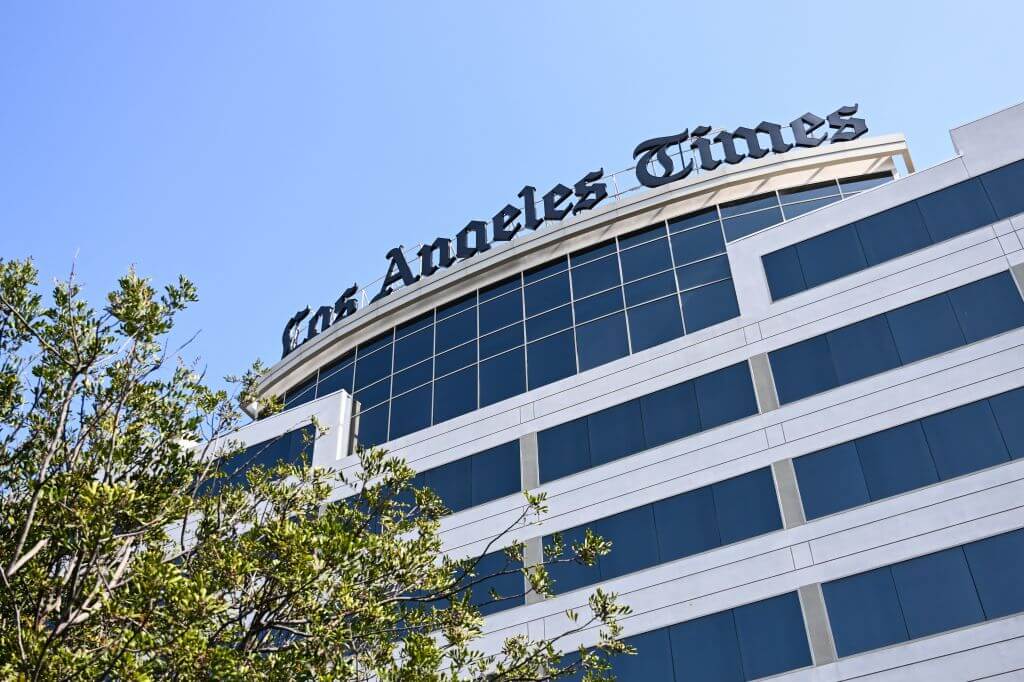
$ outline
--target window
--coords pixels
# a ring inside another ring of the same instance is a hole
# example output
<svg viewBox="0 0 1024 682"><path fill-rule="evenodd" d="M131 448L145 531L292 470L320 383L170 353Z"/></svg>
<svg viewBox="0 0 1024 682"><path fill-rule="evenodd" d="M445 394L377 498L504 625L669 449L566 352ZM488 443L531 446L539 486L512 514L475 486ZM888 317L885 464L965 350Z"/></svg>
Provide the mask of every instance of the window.
<svg viewBox="0 0 1024 682"><path fill-rule="evenodd" d="M992 619L1024 611L1024 581L1020 581L1020 568L1024 566L1024 530L1019 530L982 540L964 546L965 554L986 618Z"/></svg>
<svg viewBox="0 0 1024 682"><path fill-rule="evenodd" d="M812 661L797 593L789 593L733 609L742 662L747 680L778 674L785 671L812 665Z"/></svg>
<svg viewBox="0 0 1024 682"><path fill-rule="evenodd" d="M538 448L540 455L540 481L543 483L576 473L591 467L589 431L587 418L584 417L538 432Z"/></svg>
<svg viewBox="0 0 1024 682"><path fill-rule="evenodd" d="M899 597L910 638L917 638L975 623L985 619L967 564L963 550L958 547L897 564L892 567L893 578Z"/></svg>
<svg viewBox="0 0 1024 682"><path fill-rule="evenodd" d="M674 295L628 309L629 329L634 353L646 349L684 335L679 303Z"/></svg>
<svg viewBox="0 0 1024 682"><path fill-rule="evenodd" d="M416 484L434 491L451 513L455 513L517 492L521 489L519 441L513 441L418 473Z"/></svg>
<svg viewBox="0 0 1024 682"><path fill-rule="evenodd" d="M939 242L996 221L996 217L992 206L980 180L974 178L921 198L916 202L923 214L932 242Z"/></svg>
<svg viewBox="0 0 1024 682"><path fill-rule="evenodd" d="M732 609L669 627L676 680L720 680L724 682L741 682L748 679L744 674L742 658L736 633L736 627Z"/></svg>
<svg viewBox="0 0 1024 682"><path fill-rule="evenodd" d="M965 340L947 295L940 294L889 312L885 316L888 321L902 361L907 364L966 344Z"/></svg>
<svg viewBox="0 0 1024 682"><path fill-rule="evenodd" d="M1024 387L995 397L989 400L1002 435L1011 457L1015 459L1024 457L1024 421L1020 417L1024 412Z"/></svg>
<svg viewBox="0 0 1024 682"><path fill-rule="evenodd" d="M511 560L502 550L484 555L471 572L476 576L491 576L474 585L471 589L470 602L479 608L482 615L488 615L525 604L525 586L524 579L520 571L522 567L520 562Z"/></svg>
<svg viewBox="0 0 1024 682"><path fill-rule="evenodd" d="M798 256L807 286L814 287L836 278L864 269L866 261L857 232L851 225L827 233L801 243L796 246Z"/></svg>
<svg viewBox="0 0 1024 682"><path fill-rule="evenodd" d="M576 327L576 338L579 368L581 372L629 354L625 315L619 312ZM621 292L613 292L618 299L618 306L621 307Z"/></svg>
<svg viewBox="0 0 1024 682"><path fill-rule="evenodd" d="M1024 183L1024 161L1017 161L1001 168L989 172L981 176L981 181L993 205L998 218L1006 218L1024 211L1024 197L1020 190Z"/></svg>
<svg viewBox="0 0 1024 682"><path fill-rule="evenodd" d="M220 459L217 464L217 469L224 477L208 480L202 485L200 495L215 495L226 486L248 487L248 473L255 468L269 469L284 464L295 466L311 464L316 434L316 428L311 424L268 440L248 446L241 452L233 456Z"/></svg>
<svg viewBox="0 0 1024 682"><path fill-rule="evenodd" d="M811 520L835 512L865 504L870 500L857 450L853 443L846 443L793 459L806 519Z"/></svg>
<svg viewBox="0 0 1024 682"><path fill-rule="evenodd" d="M591 415L587 418L592 466L597 466L634 453L644 449L645 445L639 400L633 400L600 411Z"/></svg>
<svg viewBox="0 0 1024 682"><path fill-rule="evenodd" d="M830 623L838 655L845 656L902 642L909 638L890 568L886 567L823 584L822 589L830 619Z"/></svg>
<svg viewBox="0 0 1024 682"><path fill-rule="evenodd" d="M826 335L818 336L769 353L770 363L774 377L779 400L784 404L836 387L838 384Z"/></svg>
<svg viewBox="0 0 1024 682"><path fill-rule="evenodd" d="M881 316L876 316L830 332L826 336L832 357L838 385L846 384L900 366L900 358L886 319Z"/></svg>
<svg viewBox="0 0 1024 682"><path fill-rule="evenodd" d="M931 453L940 476L943 480L1008 461L1009 456L988 401L979 401L923 419L922 423Z"/></svg>
<svg viewBox="0 0 1024 682"><path fill-rule="evenodd" d="M854 228L864 252L865 264L843 274L860 270L869 265L876 265L925 247L933 243L916 202L910 202L863 219L844 229ZM834 280L840 271L823 271L821 282Z"/></svg>
<svg viewBox="0 0 1024 682"><path fill-rule="evenodd" d="M783 526L770 468L764 468L748 474L716 483L711 486L713 494L720 536L723 544L728 544L779 529Z"/></svg>

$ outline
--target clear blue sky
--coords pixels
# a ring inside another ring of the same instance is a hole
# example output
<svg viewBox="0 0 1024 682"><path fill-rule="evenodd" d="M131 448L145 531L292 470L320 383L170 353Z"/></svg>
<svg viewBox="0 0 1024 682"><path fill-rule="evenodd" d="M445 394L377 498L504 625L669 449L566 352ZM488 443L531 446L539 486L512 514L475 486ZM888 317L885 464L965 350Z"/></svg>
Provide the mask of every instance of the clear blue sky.
<svg viewBox="0 0 1024 682"><path fill-rule="evenodd" d="M66 274L77 254L77 270L94 297L109 289L130 264L162 284L184 272L198 283L202 300L182 322L181 336L201 332L190 352L200 355L214 377L243 369L256 356L275 362L284 319L303 305L329 303L352 281L367 283L383 274L387 249L453 233L472 218L487 219L528 183L543 189L603 165L609 171L626 167L636 142L696 125L732 126L788 120L809 109L823 115L843 104L859 103L873 133L904 132L920 169L952 155L947 129L1024 99L1024 54L1019 46L1024 9L1020 2L786 2L692 3L676 2L298 2L7 2L0 12L0 257L34 256L45 280Z"/></svg>

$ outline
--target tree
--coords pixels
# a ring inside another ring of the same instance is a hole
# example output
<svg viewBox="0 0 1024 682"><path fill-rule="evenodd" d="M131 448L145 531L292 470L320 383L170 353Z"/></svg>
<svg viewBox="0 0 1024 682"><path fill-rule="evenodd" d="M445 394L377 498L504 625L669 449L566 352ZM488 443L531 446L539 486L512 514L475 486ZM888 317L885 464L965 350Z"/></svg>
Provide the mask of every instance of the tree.
<svg viewBox="0 0 1024 682"><path fill-rule="evenodd" d="M442 555L438 521L445 509L432 491L410 488L413 473L402 461L379 450L360 452L361 472L348 480L337 471L301 466L253 467L238 485L224 479L223 464L240 456L211 449L242 422L236 400L251 400L260 365L233 380L239 395L209 388L194 364L186 364L167 341L177 315L197 299L195 287L184 278L160 291L130 270L100 310L88 305L74 276L55 285L50 302L44 303L31 261L0 262L0 676L26 680L135 679L542 680L582 671L598 679L609 655L625 651L617 619L628 611L610 595L596 590L585 615L573 614L574 632L596 627L602 635L597 647L563 658L558 641L510 637L496 655L479 651L481 592L495 574L522 573L533 590L548 595L552 589L546 566L561 561L591 563L610 546L592 534L572 548L556 542L542 565L520 569L524 546L514 541L505 552L505 565L485 574L479 557L455 561ZM507 533L545 512L544 497L527 495L522 516ZM341 484L357 491L341 501L328 501ZM511 595L484 592L484 601Z"/></svg>

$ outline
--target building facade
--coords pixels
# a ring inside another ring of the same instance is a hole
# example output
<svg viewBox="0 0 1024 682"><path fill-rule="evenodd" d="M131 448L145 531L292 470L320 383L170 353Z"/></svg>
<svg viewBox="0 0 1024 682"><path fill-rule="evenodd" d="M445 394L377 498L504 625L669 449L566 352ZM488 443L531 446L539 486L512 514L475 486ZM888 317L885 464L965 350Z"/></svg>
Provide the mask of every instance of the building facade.
<svg viewBox="0 0 1024 682"><path fill-rule="evenodd" d="M476 252L326 325L270 369L260 389L285 397L286 411L247 427L250 443L300 427L314 413L334 431L314 444L314 466L356 467L353 448L379 444L404 457L453 512L441 524L446 551L457 556L479 553L521 513L524 490L547 492L550 512L537 524L515 529L533 563L556 532L571 540L589 527L613 542L613 552L594 566L555 570L556 598L517 597L486 607L486 647L518 632L546 638L571 628L564 611L580 609L595 586L616 592L634 611L622 624L639 654L615 662L621 680L1016 679L1024 674L1024 461L1024 355L1024 104L951 130L956 157L916 173L902 135L863 137L749 157L651 188L611 193L608 201ZM523 592L517 576L494 585L502 595ZM564 641L567 648L594 643L596 631Z"/></svg>

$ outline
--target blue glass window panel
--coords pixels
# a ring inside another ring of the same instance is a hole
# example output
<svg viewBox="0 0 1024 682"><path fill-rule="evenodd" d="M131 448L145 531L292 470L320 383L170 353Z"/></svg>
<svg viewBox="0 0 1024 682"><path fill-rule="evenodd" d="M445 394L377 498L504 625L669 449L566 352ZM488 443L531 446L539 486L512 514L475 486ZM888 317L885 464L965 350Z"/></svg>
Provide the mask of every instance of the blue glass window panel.
<svg viewBox="0 0 1024 682"><path fill-rule="evenodd" d="M588 566L572 561L552 563L548 566L548 572L554 584L554 589L559 595L589 585L600 582L601 578L598 563ZM561 558L566 559L573 557L572 545L584 542L586 526L580 526L560 532L565 550ZM553 544L553 535L544 537L545 556Z"/></svg>
<svg viewBox="0 0 1024 682"><path fill-rule="evenodd" d="M900 358L887 322L884 316L875 316L833 331L826 334L836 371L836 376L840 385L848 383L901 366Z"/></svg>
<svg viewBox="0 0 1024 682"><path fill-rule="evenodd" d="M395 372L427 359L433 354L434 332L433 327L431 326L396 340L394 348L394 362Z"/></svg>
<svg viewBox="0 0 1024 682"><path fill-rule="evenodd" d="M669 221L668 226L670 232L676 232L707 224L713 222L717 223L719 217L716 207L711 208L700 211L675 218ZM719 229L719 239L721 239L721 234Z"/></svg>
<svg viewBox="0 0 1024 682"><path fill-rule="evenodd" d="M825 336L821 335L768 353L780 403L785 404L831 389L838 385L830 350Z"/></svg>
<svg viewBox="0 0 1024 682"><path fill-rule="evenodd" d="M701 427L705 430L758 413L756 398L747 362L741 362L697 378L693 382L699 408Z"/></svg>
<svg viewBox="0 0 1024 682"><path fill-rule="evenodd" d="M812 665L811 657L799 600L796 593L789 593L739 607L733 610L743 667L747 679L754 679Z"/></svg>
<svg viewBox="0 0 1024 682"><path fill-rule="evenodd" d="M944 480L1009 461L1009 455L991 409L987 401L979 401L924 418L922 423L939 476Z"/></svg>
<svg viewBox="0 0 1024 682"><path fill-rule="evenodd" d="M436 313L436 320L440 320L470 309L476 306L477 300L476 291L437 308Z"/></svg>
<svg viewBox="0 0 1024 682"><path fill-rule="evenodd" d="M477 409L477 366L472 366L434 381L434 423L438 423L461 415Z"/></svg>
<svg viewBox="0 0 1024 682"><path fill-rule="evenodd" d="M713 680L717 682L741 682L745 679L732 609L722 612L674 625L669 628L676 680L680 682L692 680Z"/></svg>
<svg viewBox="0 0 1024 682"><path fill-rule="evenodd" d="M474 363L477 361L477 345L475 341L463 345L444 353L439 354L435 357L434 370L435 377L445 375Z"/></svg>
<svg viewBox="0 0 1024 682"><path fill-rule="evenodd" d="M783 211L786 219L789 220L840 200L840 195L833 196L783 205Z"/></svg>
<svg viewBox="0 0 1024 682"><path fill-rule="evenodd" d="M678 300L675 295L631 308L628 312L628 318L633 352L637 352L660 344L683 335L683 326Z"/></svg>
<svg viewBox="0 0 1024 682"><path fill-rule="evenodd" d="M367 448L384 443L387 439L389 408L390 404L386 403L378 407L364 411L355 417L357 424L357 443L359 447Z"/></svg>
<svg viewBox="0 0 1024 682"><path fill-rule="evenodd" d="M940 294L886 313L894 339L902 361L906 364L964 345L965 341L954 312L946 295Z"/></svg>
<svg viewBox="0 0 1024 682"><path fill-rule="evenodd" d="M1017 530L964 545L964 550L986 617L992 619L1024 611L1024 581L1020 578L1024 570L1024 530Z"/></svg>
<svg viewBox="0 0 1024 682"><path fill-rule="evenodd" d="M739 316L739 311L732 279L706 285L680 294L687 334L712 326L717 323Z"/></svg>
<svg viewBox="0 0 1024 682"><path fill-rule="evenodd" d="M804 291L807 288L795 245L764 255L762 260L773 301Z"/></svg>
<svg viewBox="0 0 1024 682"><path fill-rule="evenodd" d="M358 390L354 394L354 399L361 404L361 409L372 407L388 399L390 392L390 382L387 378L368 387Z"/></svg>
<svg viewBox="0 0 1024 682"><path fill-rule="evenodd" d="M778 199L774 193L770 193L730 202L724 203L720 205L720 210L722 218L726 218L759 210L777 207L779 203Z"/></svg>
<svg viewBox="0 0 1024 682"><path fill-rule="evenodd" d="M419 388L392 399L391 404L390 439L394 439L428 427L431 423L431 385L425 385Z"/></svg>
<svg viewBox="0 0 1024 682"><path fill-rule="evenodd" d="M673 679L672 666L672 657L668 629L662 628L627 638L624 642L636 648L636 655L617 655L611 658L611 673L614 679L620 682L641 682L658 680L665 682L669 682Z"/></svg>
<svg viewBox="0 0 1024 682"><path fill-rule="evenodd" d="M523 324L514 324L499 331L481 337L479 343L480 357L483 358L489 357L524 344L523 329Z"/></svg>
<svg viewBox="0 0 1024 682"><path fill-rule="evenodd" d="M886 183L892 179L892 175L887 172L879 174L852 178L840 180L840 185L844 195L860 192Z"/></svg>
<svg viewBox="0 0 1024 682"><path fill-rule="evenodd" d="M527 351L528 387L532 389L575 374L576 370L574 339L572 330L568 330L528 344Z"/></svg>
<svg viewBox="0 0 1024 682"><path fill-rule="evenodd" d="M721 545L713 493L710 485L702 488L656 502L652 505L657 533L660 561L666 562L703 552Z"/></svg>
<svg viewBox="0 0 1024 682"><path fill-rule="evenodd" d="M568 328L572 325L572 310L570 305L563 306L528 319L526 325L527 338L531 341Z"/></svg>
<svg viewBox="0 0 1024 682"><path fill-rule="evenodd" d="M382 349L364 356L360 355L357 360L354 385L356 390L369 385L391 374L392 349L389 345Z"/></svg>
<svg viewBox="0 0 1024 682"><path fill-rule="evenodd" d="M590 525L596 534L612 543L612 551L599 559L601 579L607 580L655 565L659 563L657 535L654 526L654 515L651 505L646 505L595 521Z"/></svg>
<svg viewBox="0 0 1024 682"><path fill-rule="evenodd" d="M474 571L476 576L491 576L472 587L471 603L479 608L482 615L488 615L524 604L524 580L519 570L521 566L520 562L510 560L503 550L485 555L481 558ZM492 589L497 594L500 600L496 601L491 593Z"/></svg>
<svg viewBox="0 0 1024 682"><path fill-rule="evenodd" d="M765 210L723 219L723 227L727 241L733 241L781 222L783 218L781 208L772 208Z"/></svg>
<svg viewBox="0 0 1024 682"><path fill-rule="evenodd" d="M479 334L486 334L492 331L505 327L514 322L522 320L523 316L523 307L522 294L520 290L516 290L511 293L481 303L479 307Z"/></svg>
<svg viewBox="0 0 1024 682"><path fill-rule="evenodd" d="M1024 194L1021 190L1024 185L1024 161L1018 161L981 175L981 180L999 218L1006 218L1024 211Z"/></svg>
<svg viewBox="0 0 1024 682"><path fill-rule="evenodd" d="M639 230L629 234L618 237L620 251L628 248L651 241L658 238L665 237L667 233L664 223L657 223L659 224Z"/></svg>
<svg viewBox="0 0 1024 682"><path fill-rule="evenodd" d="M693 382L685 382L644 396L640 398L645 440L648 447L654 447L701 431L698 406Z"/></svg>
<svg viewBox="0 0 1024 682"><path fill-rule="evenodd" d="M569 273L562 273L525 287L524 291L525 299L525 308L527 316L531 316L567 303L570 301Z"/></svg>
<svg viewBox="0 0 1024 682"><path fill-rule="evenodd" d="M475 338L477 334L477 322L476 307L439 321L435 324L436 332L435 352L440 353Z"/></svg>
<svg viewBox="0 0 1024 682"><path fill-rule="evenodd" d="M680 290L688 289L724 279L729 278L731 274L727 256L723 255L711 258L678 268L676 272Z"/></svg>
<svg viewBox="0 0 1024 682"><path fill-rule="evenodd" d="M339 390L345 390L352 393L352 385L354 373L354 364L350 363L328 374L321 373L321 377L318 383L316 391L317 397L321 397L335 392Z"/></svg>
<svg viewBox="0 0 1024 682"><path fill-rule="evenodd" d="M804 278L808 288L817 286L865 268L867 264L856 229L851 224L801 242L796 247Z"/></svg>
<svg viewBox="0 0 1024 682"><path fill-rule="evenodd" d="M516 349L481 361L480 366L480 406L483 407L525 392L526 388L526 380L525 357L523 348Z"/></svg>
<svg viewBox="0 0 1024 682"><path fill-rule="evenodd" d="M584 417L538 432L538 452L541 484L587 469L591 467L589 431L587 418Z"/></svg>
<svg viewBox="0 0 1024 682"><path fill-rule="evenodd" d="M590 443L591 465L597 466L643 450L645 446L642 424L642 415L639 400L632 400L589 415L587 419Z"/></svg>
<svg viewBox="0 0 1024 682"><path fill-rule="evenodd" d="M392 380L392 388L393 394L399 394L430 381L432 377L432 362L428 360L395 374Z"/></svg>
<svg viewBox="0 0 1024 682"><path fill-rule="evenodd" d="M967 342L972 343L1024 325L1024 303L1011 275L1005 271L996 275L985 278L960 287L949 292L949 298Z"/></svg>
<svg viewBox="0 0 1024 682"><path fill-rule="evenodd" d="M822 584L823 594L838 655L843 657L905 641L909 638L890 568L884 567Z"/></svg>
<svg viewBox="0 0 1024 682"><path fill-rule="evenodd" d="M976 623L985 619L962 547L950 549L896 564L891 567L893 578L903 611L910 639L914 639Z"/></svg>
<svg viewBox="0 0 1024 682"><path fill-rule="evenodd" d="M716 483L712 485L720 537L722 544L728 544L780 529L782 525L773 479L769 468L763 468L737 477Z"/></svg>
<svg viewBox="0 0 1024 682"><path fill-rule="evenodd" d="M513 291L521 289L521 280L520 275L516 274L504 280L480 289L479 294L479 301L481 304L486 301L497 298Z"/></svg>
<svg viewBox="0 0 1024 682"><path fill-rule="evenodd" d="M634 305L658 298L670 294L674 294L676 290L676 282L672 271L656 275L625 285L625 296L627 305Z"/></svg>
<svg viewBox="0 0 1024 682"><path fill-rule="evenodd" d="M673 267L667 239L661 239L630 248L620 253L623 281L628 282L652 274L668 270Z"/></svg>
<svg viewBox="0 0 1024 682"><path fill-rule="evenodd" d="M472 473L471 488L472 505L479 505L520 491L520 462L518 441L513 441L489 449L471 456Z"/></svg>
<svg viewBox="0 0 1024 682"><path fill-rule="evenodd" d="M994 397L989 400L1005 443L1012 458L1016 459L1024 457L1024 414L1024 387Z"/></svg>
<svg viewBox="0 0 1024 682"><path fill-rule="evenodd" d="M524 284L530 284L546 278L568 269L568 259L564 256L553 261L529 269L525 271L523 276Z"/></svg>
<svg viewBox="0 0 1024 682"><path fill-rule="evenodd" d="M996 217L991 204L980 181L976 177L920 198L917 202L933 241L938 242L959 235L995 221Z"/></svg>
<svg viewBox="0 0 1024 682"><path fill-rule="evenodd" d="M576 324L586 322L623 308L622 289L616 288L605 292L591 296L581 300L577 299L574 304Z"/></svg>
<svg viewBox="0 0 1024 682"><path fill-rule="evenodd" d="M407 322L400 324L396 329L396 338L401 338L428 327L432 326L434 319L434 312L431 311L422 315Z"/></svg>
<svg viewBox="0 0 1024 682"><path fill-rule="evenodd" d="M832 180L826 182L781 190L779 192L781 200L784 205L799 201L804 201L826 197L838 197L840 193L837 182Z"/></svg>
<svg viewBox="0 0 1024 682"><path fill-rule="evenodd" d="M627 337L625 315L620 312L576 327L576 338L580 372L625 356L629 353Z"/></svg>
<svg viewBox="0 0 1024 682"><path fill-rule="evenodd" d="M471 475L472 467L471 458L466 457L423 472L425 486L433 491L442 501L449 511L453 513L472 507L471 486Z"/></svg>
<svg viewBox="0 0 1024 682"><path fill-rule="evenodd" d="M677 265L682 265L725 252L725 245L719 224L716 222L708 225L677 233L671 236L673 256Z"/></svg>
<svg viewBox="0 0 1024 682"><path fill-rule="evenodd" d="M618 261L613 255L599 260L575 267L571 270L573 297L577 300L588 295L611 288L620 284L620 278Z"/></svg>
<svg viewBox="0 0 1024 682"><path fill-rule="evenodd" d="M865 482L872 500L882 499L931 484L939 480L924 433L919 422L912 422L855 440Z"/></svg>
<svg viewBox="0 0 1024 682"><path fill-rule="evenodd" d="M855 445L851 442L832 447L794 459L794 465L806 518L810 520L867 503L870 498Z"/></svg>
<svg viewBox="0 0 1024 682"><path fill-rule="evenodd" d="M285 410L290 408L310 401L314 399L316 395L317 385L316 387L317 375L315 374L293 388L288 390L285 397Z"/></svg>
<svg viewBox="0 0 1024 682"><path fill-rule="evenodd" d="M361 344L357 348L357 357L360 358L367 356L383 348L391 343L393 338L393 331L389 331Z"/></svg>
<svg viewBox="0 0 1024 682"><path fill-rule="evenodd" d="M585 248L570 254L570 265L574 267L597 260L603 257L616 253L616 244L614 238L607 241L594 245Z"/></svg>
<svg viewBox="0 0 1024 682"><path fill-rule="evenodd" d="M858 221L854 224L868 265L875 265L925 247L931 244L932 240L926 229L916 202L909 202Z"/></svg>

